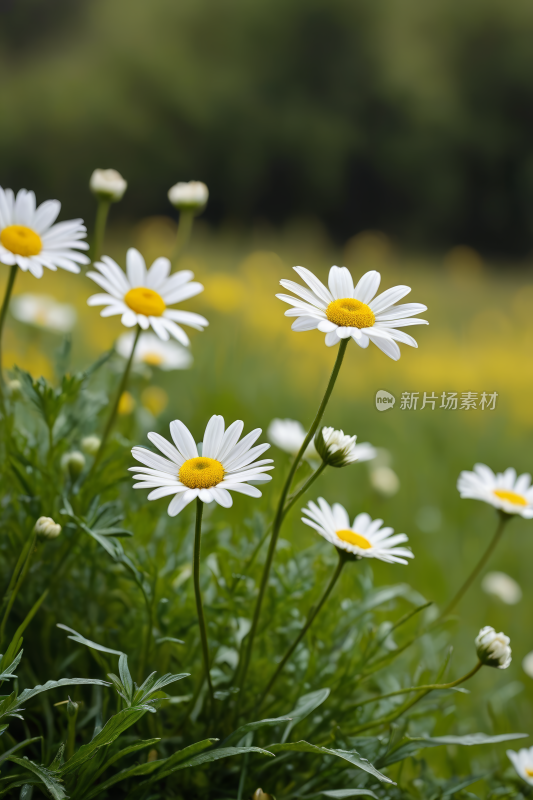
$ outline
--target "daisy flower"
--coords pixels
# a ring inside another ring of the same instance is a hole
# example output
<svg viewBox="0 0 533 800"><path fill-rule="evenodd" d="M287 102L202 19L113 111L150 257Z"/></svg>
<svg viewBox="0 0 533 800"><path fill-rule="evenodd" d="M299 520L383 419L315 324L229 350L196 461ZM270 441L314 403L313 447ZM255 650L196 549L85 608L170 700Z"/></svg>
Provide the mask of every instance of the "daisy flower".
<svg viewBox="0 0 533 800"><path fill-rule="evenodd" d="M529 748L524 748L517 751L508 750L507 755L513 765L514 769L521 778L529 784L533 786L533 747Z"/></svg>
<svg viewBox="0 0 533 800"><path fill-rule="evenodd" d="M495 474L488 466L479 463L474 466L474 471L464 471L460 474L457 485L461 498L478 499L490 504L499 510L507 514L517 514L527 519L533 518L533 489L531 485L531 477L527 472L518 477L515 469L509 468L502 473Z"/></svg>
<svg viewBox="0 0 533 800"><path fill-rule="evenodd" d="M346 508L336 502L332 507L322 498L318 498L318 505L311 501L302 511L306 516L301 519L307 525L313 528L322 536L336 547L352 554L359 558L375 558L390 563L407 564L406 558L412 558L413 554L410 549L396 546L409 540L405 533L394 535L394 530L389 527L382 527L384 521L380 519L373 520L367 513L359 513L351 526Z"/></svg>
<svg viewBox="0 0 533 800"><path fill-rule="evenodd" d="M387 290L376 297L381 278L379 272L371 271L364 274L355 287L348 268L332 266L329 273L328 288L310 271L302 267L293 268L307 285L307 288L291 280L280 280L281 285L298 296L280 294L276 297L294 307L284 312L287 317L296 317L291 329L298 332L317 329L326 333L325 342L327 346L334 346L342 339L352 338L361 348L366 348L371 341L394 361L400 358L399 342L417 347L415 339L398 328L429 323L425 320L412 316L428 309L425 305L414 303L395 305L412 290L407 286L398 286Z"/></svg>
<svg viewBox="0 0 533 800"><path fill-rule="evenodd" d="M193 359L190 351L173 340L163 341L153 333L142 333L138 340L134 356L134 363L157 367L165 371L177 369L185 369L191 366ZM136 337L133 331L120 336L115 345L117 352L125 359L129 358Z"/></svg>
<svg viewBox="0 0 533 800"><path fill-rule="evenodd" d="M77 316L75 306L58 302L54 297L46 295L26 293L14 297L11 302L10 310L12 314L18 321L48 330L64 333L71 331L76 323Z"/></svg>
<svg viewBox="0 0 533 800"><path fill-rule="evenodd" d="M322 460L331 466L338 467L346 466L357 461L363 461L372 460L376 455L376 449L369 443L356 444L357 435L351 436L347 435L341 430L337 430L331 427L323 427L314 437L315 446Z"/></svg>
<svg viewBox="0 0 533 800"><path fill-rule="evenodd" d="M116 262L107 256L102 256L102 261L94 264L98 272L88 272L87 276L97 283L106 293L93 295L87 301L90 306L106 305L100 315L105 317L121 314L123 325L129 328L138 324L144 331L151 326L155 334L164 341L168 340L170 335L187 347L190 339L177 322L201 330L208 325L208 321L201 315L187 311L167 308L168 306L189 299L204 290L202 284L190 281L194 276L190 270L183 270L170 275L171 263L169 259L161 257L156 259L148 271L143 257L136 249L131 248L127 251L126 262L127 268L125 274Z"/></svg>
<svg viewBox="0 0 533 800"><path fill-rule="evenodd" d="M72 220L54 224L61 208L60 202L56 200L47 200L37 207L34 192L21 189L16 196L12 190L0 188L0 263L10 266L18 265L23 271L30 271L37 279L43 276L43 266L54 271L59 267L74 273L80 273L79 264L89 264L88 256L76 251L88 249L89 245L83 240L86 234L86 229L81 219Z"/></svg>
<svg viewBox="0 0 533 800"><path fill-rule="evenodd" d="M268 438L275 446L291 455L296 456L300 449L306 437L306 432L302 424L298 421L290 419L283 419L275 418L271 422L268 428L267 433ZM312 459L319 459L313 440L309 444L304 454L303 458L307 460Z"/></svg>
<svg viewBox="0 0 533 800"><path fill-rule="evenodd" d="M189 429L179 420L172 421L169 428L174 445L157 433L151 432L147 436L163 455L156 454L142 447L133 447L132 456L147 467L131 467L134 479L140 481L133 487L151 489L147 499L155 500L165 496L174 495L168 507L168 516L176 516L187 505L197 497L205 503L215 502L226 508L231 507L233 502L230 492L234 491L256 498L261 497L261 492L249 482L259 479L263 482L272 478L266 472L272 470L273 459L254 460L270 448L270 444L253 445L261 433L261 429L255 429L239 441L244 425L242 421L235 421L225 430L224 417L215 415L208 422L200 452Z"/></svg>

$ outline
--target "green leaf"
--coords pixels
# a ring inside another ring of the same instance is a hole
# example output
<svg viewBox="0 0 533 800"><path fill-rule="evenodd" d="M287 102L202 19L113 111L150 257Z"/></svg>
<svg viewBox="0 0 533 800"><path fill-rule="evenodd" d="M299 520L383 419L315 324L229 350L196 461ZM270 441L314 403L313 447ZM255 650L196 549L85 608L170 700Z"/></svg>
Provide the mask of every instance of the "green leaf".
<svg viewBox="0 0 533 800"><path fill-rule="evenodd" d="M305 718L324 702L328 697L331 691L328 687L301 696L297 701L294 709L287 715L291 720L286 728L282 739L282 743L286 742L294 726Z"/></svg>
<svg viewBox="0 0 533 800"><path fill-rule="evenodd" d="M128 659L127 655L123 654L119 658L119 673L126 696L130 702L133 695L134 686L128 666Z"/></svg>
<svg viewBox="0 0 533 800"><path fill-rule="evenodd" d="M12 674L19 664L23 654L22 649L9 666L4 667L3 663L4 659L4 655L0 657L0 681L17 678L17 675Z"/></svg>
<svg viewBox="0 0 533 800"><path fill-rule="evenodd" d="M68 636L68 638L77 643L82 644L92 649L106 653L121 656L126 655L121 651L115 650L104 646L87 639L73 629L63 624L59 623L55 626L74 635Z"/></svg>
<svg viewBox="0 0 533 800"><path fill-rule="evenodd" d="M116 740L122 732L126 730L138 721L146 712L147 708L130 707L123 710L114 716L110 718L98 734L94 737L90 743L81 746L75 754L67 761L63 765L59 771L62 776L75 770L96 752L100 748L109 744Z"/></svg>
<svg viewBox="0 0 533 800"><path fill-rule="evenodd" d="M43 766L36 764L25 757L23 759L10 755L9 760L30 771L44 784L46 788L55 800L64 800L67 796L65 790L58 780L57 775Z"/></svg>
<svg viewBox="0 0 533 800"><path fill-rule="evenodd" d="M56 681L49 681L43 685L38 685L30 689L25 689L19 696L17 701L19 705L36 695L49 690L63 686L84 685L88 685L111 686L109 682L98 679L72 678L63 678Z"/></svg>
<svg viewBox="0 0 533 800"><path fill-rule="evenodd" d="M266 746L272 753L276 753L286 751L313 753L321 755L331 755L342 759L354 765L377 778L382 782L396 785L393 781L380 772L366 759L362 757L355 751L348 751L337 749L331 749L314 745L302 740L294 743L281 743Z"/></svg>
<svg viewBox="0 0 533 800"><path fill-rule="evenodd" d="M336 790L326 790L313 794L305 796L305 799L314 797L323 796L330 798L336 798L337 800L345 798L349 798L359 796L364 796L374 798L375 800L379 800L376 794L370 790L366 789L340 789ZM298 796L304 800L304 795Z"/></svg>
<svg viewBox="0 0 533 800"><path fill-rule="evenodd" d="M271 727L291 720L291 718L284 716L285 717L271 718L249 723L243 725L228 735L222 743L222 747L226 745L231 741L239 741L248 733L253 732L263 727Z"/></svg>
<svg viewBox="0 0 533 800"><path fill-rule="evenodd" d="M236 755L240 755L253 752L268 756L274 755L268 751L258 747L225 747L201 753L185 760L168 769L163 769L157 776L157 780L165 777L179 770L200 765Z"/></svg>
<svg viewBox="0 0 533 800"><path fill-rule="evenodd" d="M164 769L161 774L156 775L154 780L157 780L165 775L170 774L175 766L185 760L189 759L210 747L220 740L214 738L210 738L193 744L181 750L176 752L166 759L164 761Z"/></svg>
<svg viewBox="0 0 533 800"><path fill-rule="evenodd" d="M139 741L117 752L107 760L93 777L93 781L100 777L111 765L127 755L134 753L158 743L162 740L159 738L154 738L152 739Z"/></svg>
<svg viewBox="0 0 533 800"><path fill-rule="evenodd" d="M399 747L377 760L377 764L381 768L398 762L412 755L422 749L450 744L468 746L473 746L483 744L492 744L524 738L529 734L521 733L510 733L491 736L483 733L474 733L461 736L454 736L407 738Z"/></svg>
<svg viewBox="0 0 533 800"><path fill-rule="evenodd" d="M18 743L13 747L0 755L0 764L7 759L13 754L22 748L34 742L41 741L41 736L23 740L23 741Z"/></svg>
<svg viewBox="0 0 533 800"><path fill-rule="evenodd" d="M125 769L116 774L84 796L83 800L91 800L115 784L132 777L149 774L163 764L165 760L156 760L158 761L148 762Z"/></svg>

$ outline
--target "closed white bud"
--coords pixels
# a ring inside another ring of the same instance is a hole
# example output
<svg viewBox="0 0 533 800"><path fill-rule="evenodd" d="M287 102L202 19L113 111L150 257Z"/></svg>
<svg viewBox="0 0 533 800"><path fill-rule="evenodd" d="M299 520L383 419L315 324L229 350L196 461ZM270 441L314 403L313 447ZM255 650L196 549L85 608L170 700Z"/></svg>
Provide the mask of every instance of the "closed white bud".
<svg viewBox="0 0 533 800"><path fill-rule="evenodd" d="M496 634L495 629L490 626L486 626L480 630L475 642L478 659L485 665L501 669L506 669L510 664L512 660L510 644L510 638L501 632Z"/></svg>
<svg viewBox="0 0 533 800"><path fill-rule="evenodd" d="M392 496L397 493L400 487L400 481L396 473L388 466L378 466L370 470L370 482L373 488L379 493L387 497Z"/></svg>
<svg viewBox="0 0 533 800"><path fill-rule="evenodd" d="M101 440L98 436L94 435L90 435L83 438L81 442L81 447L84 452L89 455L96 455L99 449L101 444Z"/></svg>
<svg viewBox="0 0 533 800"><path fill-rule="evenodd" d="M187 182L179 182L170 188L168 192L168 197L172 205L177 209L181 211L191 211L197 214L204 210L208 200L209 194L208 188L203 182L197 181L191 181Z"/></svg>
<svg viewBox="0 0 533 800"><path fill-rule="evenodd" d="M54 539L59 536L62 530L62 526L58 524L50 517L41 516L36 522L34 527L34 531L40 538L47 539Z"/></svg>
<svg viewBox="0 0 533 800"><path fill-rule="evenodd" d="M357 436L349 436L344 434L342 430L337 430L331 427L324 427L315 435L315 446L317 451L324 462L333 467L344 467L358 460L356 441Z"/></svg>
<svg viewBox="0 0 533 800"><path fill-rule="evenodd" d="M117 202L121 200L127 188L127 181L123 178L119 172L113 169L95 169L91 176L89 185L91 192L101 199L113 202Z"/></svg>
<svg viewBox="0 0 533 800"><path fill-rule="evenodd" d="M69 473L71 479L75 480L82 472L85 466L85 459L84 454L78 451L72 451L62 456L61 463L62 468Z"/></svg>
<svg viewBox="0 0 533 800"><path fill-rule="evenodd" d="M20 381L16 379L11 379L13 380L8 381L8 388L9 392L12 397L16 397L20 396L21 392L22 385Z"/></svg>

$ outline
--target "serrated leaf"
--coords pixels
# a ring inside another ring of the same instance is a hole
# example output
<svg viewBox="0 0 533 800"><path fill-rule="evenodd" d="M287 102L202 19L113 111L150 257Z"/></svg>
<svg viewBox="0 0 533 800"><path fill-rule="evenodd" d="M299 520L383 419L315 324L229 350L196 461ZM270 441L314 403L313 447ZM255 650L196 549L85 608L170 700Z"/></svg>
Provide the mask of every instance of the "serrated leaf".
<svg viewBox="0 0 533 800"><path fill-rule="evenodd" d="M328 687L301 696L297 701L294 709L286 715L291 719L286 728L282 739L282 743L286 742L294 726L305 718L324 702L328 697L331 691Z"/></svg>
<svg viewBox="0 0 533 800"><path fill-rule="evenodd" d="M339 749L332 749L314 745L302 740L294 743L283 743L268 745L268 749L273 753L288 751L312 753L326 756L331 755L342 759L354 765L377 778L384 783L396 785L393 781L384 775L366 759L362 757L355 751L347 751Z"/></svg>
<svg viewBox="0 0 533 800"><path fill-rule="evenodd" d="M25 757L21 758L10 755L9 760L30 771L38 777L55 800L65 800L67 797L66 791L58 780L57 772L56 774L41 765L36 764Z"/></svg>
<svg viewBox="0 0 533 800"><path fill-rule="evenodd" d="M263 719L263 720L247 723L241 726L227 736L222 743L222 747L226 745L231 741L239 741L248 733L256 731L263 727L271 727L291 720L291 718L284 716L285 717Z"/></svg>
<svg viewBox="0 0 533 800"><path fill-rule="evenodd" d="M422 749L450 744L466 746L472 746L484 744L492 744L524 738L529 734L517 733L502 734L493 736L482 733L474 733L461 736L456 736L452 735L439 737L431 737L409 738L397 748L376 761L380 767L388 766L404 759L412 755Z"/></svg>
<svg viewBox="0 0 533 800"><path fill-rule="evenodd" d="M90 743L81 746L75 754L67 761L63 765L59 771L62 776L75 770L96 752L100 748L109 744L116 740L121 733L126 730L134 724L145 714L147 709L135 707L131 707L122 710L114 716L110 718L98 734L94 737Z"/></svg>
<svg viewBox="0 0 533 800"><path fill-rule="evenodd" d="M17 705L19 705L36 695L52 689L65 686L82 685L89 685L110 686L109 682L98 679L68 678L64 678L56 681L49 681L42 685L38 685L30 689L26 689L19 695Z"/></svg>
<svg viewBox="0 0 533 800"><path fill-rule="evenodd" d="M12 674L19 664L23 654L23 651L21 650L9 666L4 667L3 664L4 656L0 657L0 681L17 678L17 675Z"/></svg>

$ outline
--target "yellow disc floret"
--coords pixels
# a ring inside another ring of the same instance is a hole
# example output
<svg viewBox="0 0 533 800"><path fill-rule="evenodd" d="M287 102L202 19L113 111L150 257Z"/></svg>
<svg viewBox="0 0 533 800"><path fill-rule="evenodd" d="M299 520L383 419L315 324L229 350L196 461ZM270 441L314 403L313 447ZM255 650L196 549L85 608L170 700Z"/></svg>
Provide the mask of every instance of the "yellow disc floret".
<svg viewBox="0 0 533 800"><path fill-rule="evenodd" d="M526 767L525 770L526 775L529 777L533 777L533 769L529 768Z"/></svg>
<svg viewBox="0 0 533 800"><path fill-rule="evenodd" d="M163 299L158 293L151 289L144 287L138 287L128 291L124 298L125 303L136 313L148 316L161 316L166 309L166 305Z"/></svg>
<svg viewBox="0 0 533 800"><path fill-rule="evenodd" d="M153 366L160 366L163 362L163 358L162 354L154 351L146 351L142 356L142 361L148 365Z"/></svg>
<svg viewBox="0 0 533 800"><path fill-rule="evenodd" d="M507 490L494 490L493 494L500 499L516 505L524 506L528 506L528 501L522 496L514 492Z"/></svg>
<svg viewBox="0 0 533 800"><path fill-rule="evenodd" d="M351 298L345 298L336 300L330 303L326 310L327 319L339 326L346 327L355 327L360 329L373 326L375 321L375 316L369 306L358 300Z"/></svg>
<svg viewBox="0 0 533 800"><path fill-rule="evenodd" d="M214 459L206 457L195 457L184 462L179 471L178 477L182 484L190 488L197 489L206 489L215 486L223 480L225 472L221 463Z"/></svg>
<svg viewBox="0 0 533 800"><path fill-rule="evenodd" d="M370 549L372 546L370 542L366 538L350 529L344 529L336 531L337 537L343 541L349 543L362 549Z"/></svg>
<svg viewBox="0 0 533 800"><path fill-rule="evenodd" d="M37 255L42 251L42 241L39 235L34 231L26 226L18 225L12 225L3 229L0 233L0 242L6 249L15 254L27 257Z"/></svg>

